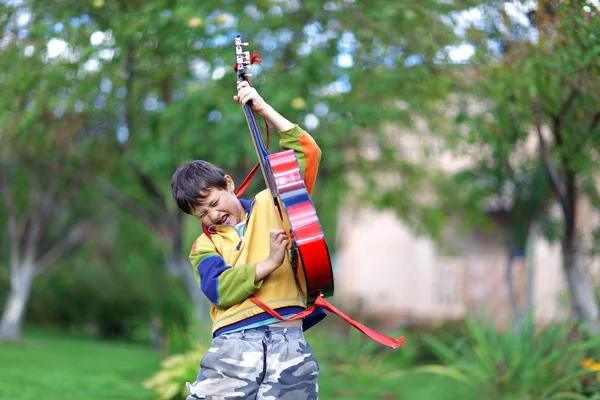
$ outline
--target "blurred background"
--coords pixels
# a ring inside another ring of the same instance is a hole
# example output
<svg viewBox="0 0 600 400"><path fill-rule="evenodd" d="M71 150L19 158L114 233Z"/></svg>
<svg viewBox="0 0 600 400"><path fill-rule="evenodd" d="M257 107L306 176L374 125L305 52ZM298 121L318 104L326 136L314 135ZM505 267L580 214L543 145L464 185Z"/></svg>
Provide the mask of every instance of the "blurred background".
<svg viewBox="0 0 600 400"><path fill-rule="evenodd" d="M231 98L235 93L235 35L240 33L264 62L253 65L250 81L273 107L312 133L324 152L314 199L333 259L337 291L330 301L355 319L393 336L406 335L405 347L394 351L369 340L332 315L306 335L321 364L320 397L324 399L600 399L600 348L599 323L600 263L598 258L600 113L600 3L596 0L529 1L233 0L4 0L0 2L0 306L0 399L185 399L185 381L193 381L211 338L207 302L197 286L187 255L201 228L197 221L179 211L171 197L170 178L177 166L194 159L206 159L224 168L239 184L257 161L243 112ZM247 194L262 190L265 182L257 176ZM277 140L271 140L270 151L278 151Z"/></svg>

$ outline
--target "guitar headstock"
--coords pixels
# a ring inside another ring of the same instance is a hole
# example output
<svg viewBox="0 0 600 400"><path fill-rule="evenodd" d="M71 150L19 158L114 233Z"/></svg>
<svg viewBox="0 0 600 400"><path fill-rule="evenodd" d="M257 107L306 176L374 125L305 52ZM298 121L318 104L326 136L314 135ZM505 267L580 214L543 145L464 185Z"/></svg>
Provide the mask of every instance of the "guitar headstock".
<svg viewBox="0 0 600 400"><path fill-rule="evenodd" d="M248 43L242 42L241 35L237 35L235 39L236 61L237 83L247 80L247 76L251 76L251 74L246 73L246 69L250 68L252 62L251 59L250 52L244 50L244 46L248 46Z"/></svg>

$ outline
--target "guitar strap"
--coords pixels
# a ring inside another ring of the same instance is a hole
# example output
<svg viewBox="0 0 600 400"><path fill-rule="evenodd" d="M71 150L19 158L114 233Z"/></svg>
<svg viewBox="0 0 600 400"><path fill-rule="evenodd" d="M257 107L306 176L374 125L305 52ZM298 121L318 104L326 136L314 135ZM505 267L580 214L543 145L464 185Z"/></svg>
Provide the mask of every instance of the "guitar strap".
<svg viewBox="0 0 600 400"><path fill-rule="evenodd" d="M303 311L291 317L287 318L282 317L279 313L261 301L256 296L252 295L249 298L252 302L274 318L283 321L291 321L301 319L310 314L319 306L335 314L368 337L384 345L395 349L400 347L404 344L405 340L403 336L396 339L380 333L352 319L324 299L323 294L316 297L314 304ZM204 233L211 241L214 245L209 229L202 223L202 228ZM215 244L215 249L218 254L222 256L221 253Z"/></svg>

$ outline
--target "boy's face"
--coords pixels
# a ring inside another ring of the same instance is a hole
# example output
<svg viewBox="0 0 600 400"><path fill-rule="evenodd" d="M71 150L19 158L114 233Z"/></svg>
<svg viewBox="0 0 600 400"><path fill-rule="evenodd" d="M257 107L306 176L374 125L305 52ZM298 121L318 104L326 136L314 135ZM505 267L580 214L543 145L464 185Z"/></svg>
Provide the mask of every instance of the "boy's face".
<svg viewBox="0 0 600 400"><path fill-rule="evenodd" d="M201 221L204 225L208 226L216 224L219 225L236 225L242 221L245 215L245 211L241 203L234 193L235 186L231 177L227 175L225 177L227 184L227 190L219 188L214 188L209 191L207 197L193 210L193 215Z"/></svg>

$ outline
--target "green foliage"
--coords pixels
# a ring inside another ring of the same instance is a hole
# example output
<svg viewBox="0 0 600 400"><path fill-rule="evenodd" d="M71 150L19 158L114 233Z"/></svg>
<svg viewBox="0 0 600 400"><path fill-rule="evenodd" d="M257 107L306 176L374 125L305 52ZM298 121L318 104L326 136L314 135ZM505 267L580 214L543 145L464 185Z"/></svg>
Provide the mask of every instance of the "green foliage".
<svg viewBox="0 0 600 400"><path fill-rule="evenodd" d="M324 4L318 1L277 4L261 1L241 9L238 4L187 0L172 2L125 3L114 1L80 2L75 6L70 1L56 1L50 10L43 1L29 1L37 29L79 47L82 53L78 60L65 63L58 60L55 67L85 69L86 62L99 61L99 70L84 73L96 83L81 78L70 81L76 90L71 99L83 101L84 109L96 111L107 124L100 145L111 158L105 171L114 179L114 172L129 174L133 164L146 175L164 198L162 202L151 201L139 187L121 182L114 182L148 212L161 213L174 208L165 184L176 166L191 159L204 158L222 166L236 178L248 171L256 158L250 140L238 140L248 135L243 114L231 99L234 89L233 60L233 36L240 31L265 60L252 81L271 104L289 118L302 124L308 115L317 118L319 125L312 130L324 149L320 178L334 194L316 198L320 209L337 207L337 198L348 188L343 184L349 161L341 149L359 146L364 129L391 122L407 121L407 115L423 109L427 98L438 96L446 85L427 82L437 74L430 62L441 48L455 40L450 28L438 21L440 14L449 11L450 7L435 1L416 4L381 4L387 11L382 13L377 5L342 2ZM399 96L415 104L416 109L400 110L393 104ZM353 59L354 67L341 66L335 61L342 51ZM93 32L109 34L101 43L89 44ZM115 131L127 130L126 143L117 143ZM423 58L426 62L401 68L411 57ZM335 219L326 217L328 233L335 232ZM333 90L335 83L347 86L347 90ZM65 28L58 33L51 30L56 23ZM402 79L398 79L397 68L403 69ZM298 98L304 107L294 107ZM88 22L72 23L85 17ZM76 99L79 92L89 96Z"/></svg>
<svg viewBox="0 0 600 400"><path fill-rule="evenodd" d="M107 236L84 246L62 262L66 264L53 269L39 278L34 285L28 319L31 324L57 325L66 330L90 327L104 337L116 337L150 341L149 330L153 319L160 318L164 327L184 327L188 322L190 305L184 290L185 286L179 277L165 275L161 250L150 234L137 231L141 226L130 223L130 219L124 217L120 223L105 232Z"/></svg>
<svg viewBox="0 0 600 400"><path fill-rule="evenodd" d="M555 170L561 187L573 173L583 182L596 172L595 161L600 142L598 138L597 109L600 67L593 56L597 51L597 46L588 42L599 29L598 10L584 1L550 3L546 8L530 8L525 21L507 15L503 6L491 3L477 7L486 16L483 30L472 28L466 36L476 44L476 54L456 88L459 99L459 110L454 118L456 130L447 137L447 143L461 155L474 155L475 167L468 169L478 176L472 183L489 187L488 198L493 198L494 189L504 208L510 210L517 216L531 216L543 219L550 200L565 201L563 190L540 179L540 171L546 175L551 168ZM549 158L543 162L538 131L543 131L543 140L549 151ZM516 241L522 241L524 229L515 226ZM576 195L580 189L577 184L570 189L571 195ZM567 226L573 216L565 215L562 223ZM548 236L555 239L555 230L547 230ZM581 188L589 192L594 187L588 186ZM461 182L463 187L469 189L468 182ZM481 35L486 36L488 40L482 41ZM548 227L555 225L549 220Z"/></svg>
<svg viewBox="0 0 600 400"><path fill-rule="evenodd" d="M121 217L117 207L136 217L134 223L160 239L163 262L143 255L129 263L129 249L109 247L111 260L127 260L115 276L130 279L138 273L129 266L143 262L164 266L165 260L189 251L181 245L200 233L197 228L183 233L181 214L170 197L169 179L175 168L188 160L203 158L222 166L239 182L256 161L243 114L232 98L235 90L233 37L241 32L263 59L251 80L268 102L288 118L303 125L311 118L319 123L310 129L324 150L319 180L314 199L328 237L330 252L335 253L337 210L349 188L348 171L358 171L361 180L371 181L385 168L400 171L412 185L420 175L393 158L382 126L392 124L411 125L410 115L429 114L429 102L447 92L450 81L441 74L435 61L449 44L458 43L450 27L439 21L442 15L471 5L468 1L450 5L431 0L414 3L323 2L312 0L297 2L256 1L240 7L240 3L192 0L133 2L112 0L54 1L31 0L26 3L0 4L0 22L8 35L0 66L11 74L1 74L0 161L3 171L8 171L19 218L31 217L42 206L53 211L49 229L44 229L38 253L53 248L64 236L64 230L93 216L100 221L88 240L93 241L113 227ZM352 155L370 135L387 158L379 169ZM44 196L34 183L38 180L43 184L56 180L60 189L55 196ZM141 291L133 283L129 309L140 308ZM75 265L76 255L62 254L61 266ZM265 187L258 178L248 195ZM432 225L439 220L440 212L427 214ZM9 259L8 246L0 246L2 259ZM339 63L340 55L350 59L352 64ZM63 284L62 288L74 296L73 287ZM29 315L41 315L42 304ZM396 106L400 97L409 107ZM18 18L24 12L29 18Z"/></svg>
<svg viewBox="0 0 600 400"><path fill-rule="evenodd" d="M582 378L590 372L581 364L585 357L593 351L597 351L600 341L599 337L591 337L586 340L574 336L572 331L563 325L553 325L539 328L529 318L518 331L502 331L469 318L467 322L468 335L449 345L432 336L424 339L441 361L441 365L430 365L417 368L422 372L447 376L463 384L469 391L467 398L492 398L511 399L534 398L576 398L584 389Z"/></svg>
<svg viewBox="0 0 600 400"><path fill-rule="evenodd" d="M600 28L599 9L583 0L559 2L545 2L543 7L531 2L513 3L523 10L521 18L511 17L507 4L496 2L482 4L477 8L485 18L482 23L467 30L465 37L476 45L475 55L456 87L458 109L453 115L455 129L447 139L457 154L470 157L474 163L467 169L476 176L471 185L489 187L488 201L478 205L483 212L499 212L510 218L503 220L509 246L520 248L532 223L538 223L542 233L551 241L560 240L567 251L578 251L581 258L588 249L578 248L579 236L594 228L590 222L576 223L579 214L578 203L585 195L597 197L597 170L597 156L600 146L598 102L600 66L595 55L598 50L596 36ZM569 279L569 291L581 317L598 314L598 303L580 301L591 293L590 280L583 277L580 281ZM552 205L561 206L558 217L549 213ZM473 193L468 184L463 184L461 190ZM574 270L574 265L563 265L566 271Z"/></svg>
<svg viewBox="0 0 600 400"><path fill-rule="evenodd" d="M306 336L321 366L321 373L327 376L335 376L342 377L346 380L353 381L359 384L367 384L375 380L392 380L398 377L400 372L415 363L420 355L418 351L418 346L408 346L400 350L389 349L372 340L367 338L361 333L351 328L343 339L319 327L315 332L309 331ZM402 336L397 332L392 335Z"/></svg>
<svg viewBox="0 0 600 400"><path fill-rule="evenodd" d="M161 362L161 370L142 383L144 387L153 391L158 400L174 400L186 398L188 394L185 382L194 382L196 376L198 372L200 360L207 350L207 347L198 347L184 353L170 356Z"/></svg>

